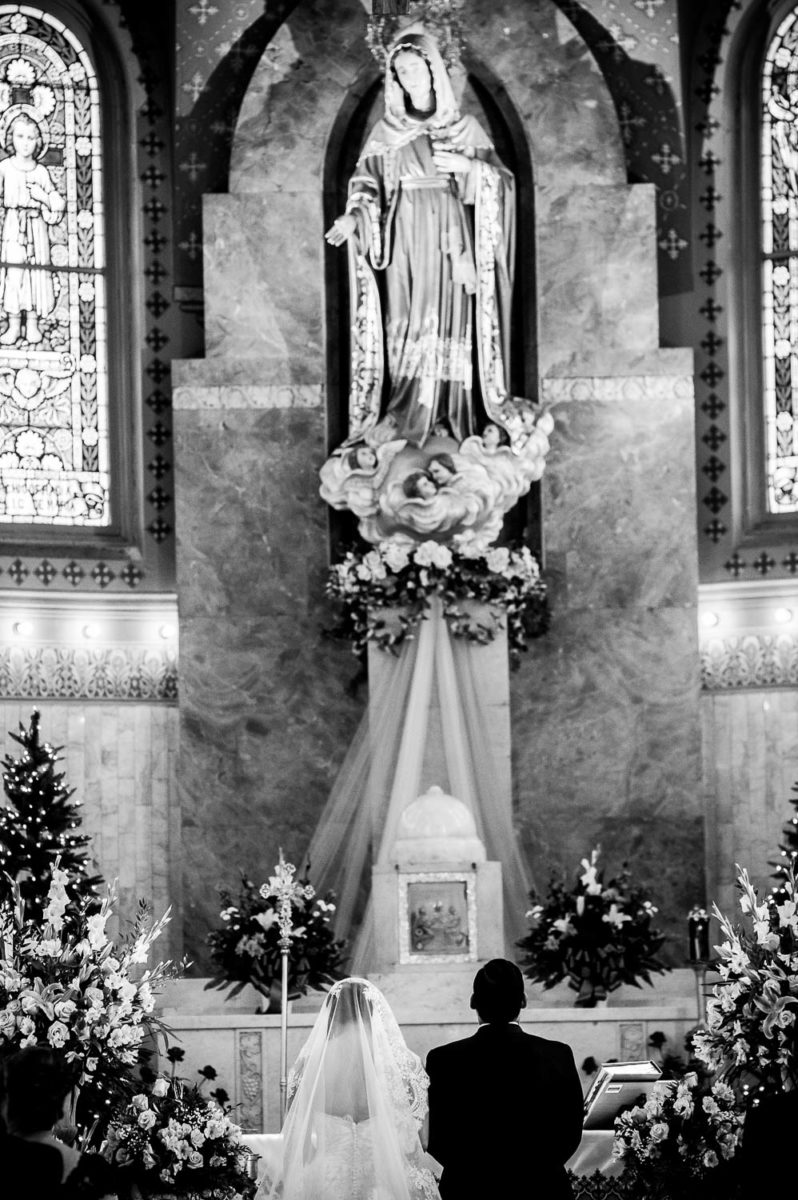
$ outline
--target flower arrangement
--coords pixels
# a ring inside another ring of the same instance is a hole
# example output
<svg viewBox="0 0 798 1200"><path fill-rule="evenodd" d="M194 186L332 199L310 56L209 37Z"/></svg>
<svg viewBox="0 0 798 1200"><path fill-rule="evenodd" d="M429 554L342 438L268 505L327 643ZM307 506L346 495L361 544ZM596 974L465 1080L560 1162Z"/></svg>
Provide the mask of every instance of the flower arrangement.
<svg viewBox="0 0 798 1200"><path fill-rule="evenodd" d="M484 644L491 641L505 618L512 661L517 666L520 653L526 649L527 639L544 634L549 622L546 592L537 561L526 547L515 548L499 547L479 551L447 546L428 540L414 547L387 541L363 554L350 551L341 562L331 567L326 593L343 604L342 619L333 633L353 639L355 652L362 655L370 643L395 653L404 641L414 635L434 596L439 597L452 635ZM463 601L475 601L487 607L487 615L475 616L463 609ZM387 622L380 611L386 608L400 609L397 622Z"/></svg>
<svg viewBox="0 0 798 1200"><path fill-rule="evenodd" d="M578 992L575 1004L590 1007L624 983L640 986L639 979L651 984L650 972L664 973L667 968L655 957L665 938L652 924L657 911L641 887L632 885L630 872L625 864L619 875L605 883L602 870L597 866L600 850L597 846L591 853L590 859L581 859L582 872L573 888L569 889L561 876L553 873L545 903L539 903L537 892L529 893L534 906L526 913L530 926L528 934L516 944L526 953L522 965L528 978L542 983L548 989L567 977L570 987Z"/></svg>
<svg viewBox="0 0 798 1200"><path fill-rule="evenodd" d="M217 1076L212 1066L199 1071L200 1081L194 1085L175 1075L175 1064L184 1056L182 1051L170 1050L171 1076L153 1075L112 1120L104 1153L113 1164L124 1171L148 1198L163 1195L210 1200L245 1200L254 1194L255 1186L248 1173L249 1149L242 1143L240 1127L232 1122L227 1094L221 1087L206 1097L202 1089Z"/></svg>
<svg viewBox="0 0 798 1200"><path fill-rule="evenodd" d="M24 1047L44 1043L63 1053L79 1072L80 1101L76 1118L87 1143L101 1125L114 1103L132 1084L131 1068L136 1065L144 1035L162 1026L153 1014L155 990L175 971L169 962L146 968L150 949L169 919L169 912L153 924L145 905L141 905L131 933L115 945L105 931L117 899L112 887L98 908L93 897L76 904L67 892L68 874L55 864L42 923L28 920L17 890L17 903L0 905L0 1056L9 1055Z"/></svg>
<svg viewBox="0 0 798 1200"><path fill-rule="evenodd" d="M782 877L780 895L761 900L746 871L738 867L738 887L743 923L734 926L714 905L713 914L719 920L724 941L718 948L720 982L714 986L707 1004L707 1027L697 1032L694 1039L695 1055L711 1069L734 1081L744 1081L746 1075L756 1082L761 1092L770 1093L798 1086L798 1043L796 1039L796 1018L798 1014L798 870L793 863Z"/></svg>
<svg viewBox="0 0 798 1200"><path fill-rule="evenodd" d="M235 996L248 982L265 996L270 995L273 983L279 983L281 974L280 932L278 923L279 899L269 893L270 883L259 886L242 874L238 896L234 897L228 889L220 889L222 927L208 934L212 960L218 973L205 987L229 990L229 996ZM289 991L294 994L328 986L339 976L344 942L336 939L330 925L335 906L332 892L319 898L305 876L304 882L298 885L291 901L291 950L289 956Z"/></svg>
<svg viewBox="0 0 798 1200"><path fill-rule="evenodd" d="M646 1102L620 1114L615 1120L613 1157L624 1162L623 1181L630 1195L646 1196L650 1200L686 1200L691 1196L707 1198L722 1190L721 1182L741 1140L743 1111L732 1088L720 1081L703 1091L695 1073L676 1081L661 1081L655 1084Z"/></svg>

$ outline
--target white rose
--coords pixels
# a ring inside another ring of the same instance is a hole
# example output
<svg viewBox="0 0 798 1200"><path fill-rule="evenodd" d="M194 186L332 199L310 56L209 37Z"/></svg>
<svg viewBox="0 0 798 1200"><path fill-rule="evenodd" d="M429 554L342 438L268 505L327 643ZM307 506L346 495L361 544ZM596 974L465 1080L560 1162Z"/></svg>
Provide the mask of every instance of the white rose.
<svg viewBox="0 0 798 1200"><path fill-rule="evenodd" d="M504 547L498 547L488 551L485 557L487 565L489 570L497 574L501 574L507 571L510 565L510 554L508 549Z"/></svg>
<svg viewBox="0 0 798 1200"><path fill-rule="evenodd" d="M54 1006L54 1010L57 1017L61 1020L68 1021L76 1011L76 1003L68 998L67 1000L58 1001Z"/></svg>
<svg viewBox="0 0 798 1200"><path fill-rule="evenodd" d="M409 563L409 551L406 545L394 543L387 543L381 549L382 559L390 570L394 572L399 572Z"/></svg>
<svg viewBox="0 0 798 1200"><path fill-rule="evenodd" d="M56 1021L49 1028L47 1034L49 1043L56 1048L61 1048L65 1044L69 1037L69 1030L62 1022Z"/></svg>
<svg viewBox="0 0 798 1200"><path fill-rule="evenodd" d="M151 1129L155 1124L157 1119L156 1115L151 1109L147 1109L140 1112L138 1118L137 1123L140 1128L147 1130Z"/></svg>
<svg viewBox="0 0 798 1200"><path fill-rule="evenodd" d="M434 566L444 570L452 564L452 554L448 548L433 541L426 541L419 546L414 555L416 564L420 566Z"/></svg>
<svg viewBox="0 0 798 1200"><path fill-rule="evenodd" d="M203 1156L196 1150L190 1150L187 1157L188 1166L194 1170L203 1166Z"/></svg>
<svg viewBox="0 0 798 1200"><path fill-rule="evenodd" d="M383 580L386 576L386 570L385 565L378 551L373 549L365 555L363 562L368 568L370 576L373 580Z"/></svg>
<svg viewBox="0 0 798 1200"><path fill-rule="evenodd" d="M147 1095L140 1093L133 1096L130 1102L132 1107L137 1110L146 1110L149 1106L149 1101Z"/></svg>
<svg viewBox="0 0 798 1200"><path fill-rule="evenodd" d="M165 1096L168 1092L169 1084L167 1079L163 1077L159 1077L154 1083L152 1087L152 1092L153 1096L160 1098Z"/></svg>

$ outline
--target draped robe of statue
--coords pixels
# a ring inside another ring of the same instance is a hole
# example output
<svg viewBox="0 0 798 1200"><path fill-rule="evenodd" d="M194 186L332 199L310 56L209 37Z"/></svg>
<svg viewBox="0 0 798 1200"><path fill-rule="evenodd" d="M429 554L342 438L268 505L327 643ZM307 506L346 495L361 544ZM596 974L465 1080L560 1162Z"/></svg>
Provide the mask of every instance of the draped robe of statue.
<svg viewBox="0 0 798 1200"><path fill-rule="evenodd" d="M514 179L498 158L488 137L474 117L460 115L446 68L433 38L422 32L402 34L389 50L385 83L385 114L372 130L350 183L347 210L356 220L356 232L349 245L352 306L352 360L349 411L349 443L360 440L384 417L395 437L406 438L411 445L423 446L437 421L445 420L457 442L480 431L488 420L503 424L509 409L509 341L514 235ZM391 65L396 55L409 49L421 54L430 69L435 99L435 112L424 118L411 115ZM438 173L432 151L439 141L473 157L471 172L455 175ZM452 277L457 263L475 267L476 289L473 293Z"/></svg>

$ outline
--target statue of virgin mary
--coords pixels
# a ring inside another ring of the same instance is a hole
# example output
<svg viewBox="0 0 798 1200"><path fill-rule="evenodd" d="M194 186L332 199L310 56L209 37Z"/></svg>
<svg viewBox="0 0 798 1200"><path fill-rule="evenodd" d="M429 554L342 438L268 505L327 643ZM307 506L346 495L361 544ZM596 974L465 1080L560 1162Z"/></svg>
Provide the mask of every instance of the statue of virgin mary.
<svg viewBox="0 0 798 1200"><path fill-rule="evenodd" d="M445 63L432 35L416 26L399 34L386 56L384 115L371 132L350 182L347 207L325 236L332 245L349 244L352 332L348 445L366 439L374 444L399 439L421 449L437 427L460 443L490 422L506 427L513 405L509 394L509 338L515 215L513 176L498 159L490 139L474 117L460 114Z"/></svg>

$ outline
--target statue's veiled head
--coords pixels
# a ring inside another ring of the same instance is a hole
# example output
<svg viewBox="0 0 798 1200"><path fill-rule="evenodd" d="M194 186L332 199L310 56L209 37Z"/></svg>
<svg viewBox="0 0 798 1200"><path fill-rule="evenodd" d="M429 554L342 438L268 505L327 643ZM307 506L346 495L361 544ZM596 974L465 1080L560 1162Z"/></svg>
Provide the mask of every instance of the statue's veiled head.
<svg viewBox="0 0 798 1200"><path fill-rule="evenodd" d="M446 66L434 37L423 29L415 28L400 34L390 48L386 61L385 94L386 117L390 120L403 124L420 116L437 125L446 125L458 116L458 107Z"/></svg>

